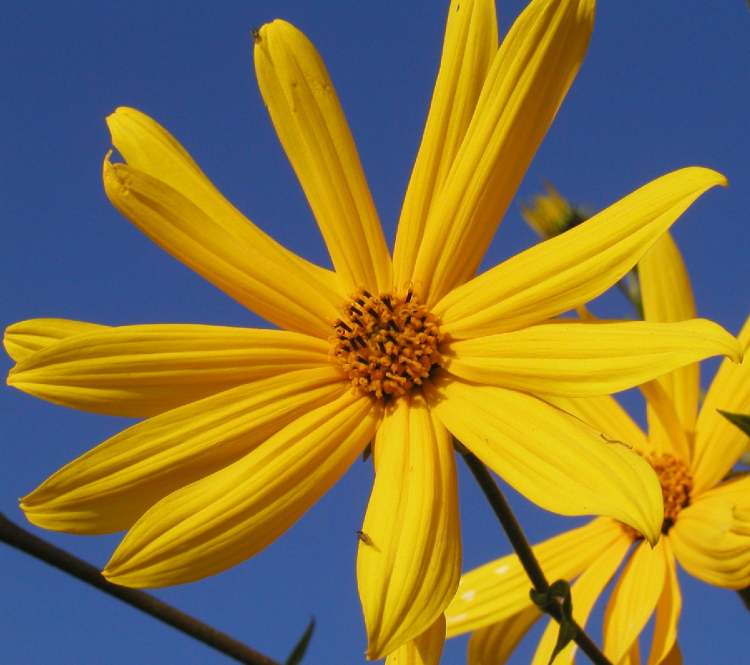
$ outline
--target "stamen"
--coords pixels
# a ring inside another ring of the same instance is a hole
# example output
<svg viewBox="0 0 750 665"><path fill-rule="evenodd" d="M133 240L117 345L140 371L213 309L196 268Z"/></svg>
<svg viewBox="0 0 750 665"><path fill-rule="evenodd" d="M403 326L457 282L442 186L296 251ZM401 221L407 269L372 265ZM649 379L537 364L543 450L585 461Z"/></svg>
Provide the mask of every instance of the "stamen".
<svg viewBox="0 0 750 665"><path fill-rule="evenodd" d="M666 535L676 521L679 514L683 509L690 505L693 480L688 467L682 460L668 453L662 454L653 453L645 456L655 471L660 482L664 501L664 518L662 526L662 533ZM626 531L635 537L640 538L640 534L630 527L623 525Z"/></svg>
<svg viewBox="0 0 750 665"><path fill-rule="evenodd" d="M346 309L349 315L335 322L336 336L332 338L334 355L356 390L386 400L403 395L420 386L440 364L442 360L439 350L441 338L437 319L419 301L413 290L409 289L404 297L389 293L376 296L363 289L353 297Z"/></svg>

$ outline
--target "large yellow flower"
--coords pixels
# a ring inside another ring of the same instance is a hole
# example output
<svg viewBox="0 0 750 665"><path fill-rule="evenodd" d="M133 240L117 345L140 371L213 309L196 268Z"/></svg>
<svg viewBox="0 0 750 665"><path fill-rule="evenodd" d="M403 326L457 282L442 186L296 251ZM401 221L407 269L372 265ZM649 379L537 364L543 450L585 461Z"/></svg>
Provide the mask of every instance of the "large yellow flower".
<svg viewBox="0 0 750 665"><path fill-rule="evenodd" d="M461 0L450 7L442 59L425 131L407 191L391 259L350 132L328 74L314 46L293 26L278 19L255 34L255 66L262 97L323 234L335 271L315 266L278 245L223 198L177 141L152 119L132 109L118 109L108 120L113 144L126 163L104 162L104 185L113 204L149 237L236 300L285 330L166 325L110 327L48 319L23 322L8 329L5 346L18 363L9 376L10 385L60 404L105 413L146 418L60 470L21 502L28 517L36 525L78 533L128 532L103 572L112 582L132 586L157 586L186 582L214 574L255 554L288 529L344 472L372 440L376 476L359 546L357 573L372 658L386 654L437 621L458 586L461 558L452 434L519 491L543 507L566 515L601 514L629 524L655 543L663 517L659 485L645 460L532 394L589 396L623 389L712 354L737 354L736 340L715 324L700 320L683 323L544 323L607 289L633 266L653 243L698 196L725 179L711 170L695 167L670 173L642 187L568 234L533 247L473 279L476 269L520 180L580 66L593 24L594 0L534 0L498 47L494 0Z"/></svg>
<svg viewBox="0 0 750 665"><path fill-rule="evenodd" d="M750 361L739 365L723 362L698 413L699 369L698 363L663 376L646 387L649 429L646 436L612 398L558 399L554 402L635 449L650 462L661 480L664 502L663 536L654 549L630 528L604 517L538 544L534 549L548 577L577 579L572 587L574 617L584 625L594 604L624 560L625 564L607 604L604 629L604 651L613 663L640 663L638 636L654 611L656 619L648 665L682 663L676 639L682 600L676 574L676 562L694 576L710 584L737 590L750 585L750 476L724 479L747 446L747 436L721 416L718 409L734 412L750 412ZM476 629L469 643L469 665L501 665L540 614L529 602L527 579L514 554L487 564L463 576L456 598L446 612L449 636ZM645 317L652 321L678 320L696 315L692 293L679 251L667 233L639 264ZM552 622L543 634L533 664L548 663L556 637L556 624ZM750 351L750 316L739 335L745 351ZM556 665L574 662L572 645L555 660Z"/></svg>

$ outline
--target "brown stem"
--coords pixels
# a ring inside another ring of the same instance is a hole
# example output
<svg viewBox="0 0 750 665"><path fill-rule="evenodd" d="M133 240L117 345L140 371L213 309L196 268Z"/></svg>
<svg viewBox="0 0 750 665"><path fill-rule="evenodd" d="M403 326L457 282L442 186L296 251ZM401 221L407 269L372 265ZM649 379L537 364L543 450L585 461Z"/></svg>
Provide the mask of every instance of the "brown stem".
<svg viewBox="0 0 750 665"><path fill-rule="evenodd" d="M526 572L535 591L539 594L548 593L550 586L539 564L527 539L509 504L481 461L461 444L457 447L486 497L503 528ZM574 641L595 665L612 665L593 641L578 624L574 622L575 632ZM560 624L562 617L561 606L554 603L542 609Z"/></svg>
<svg viewBox="0 0 750 665"><path fill-rule="evenodd" d="M19 527L0 513L0 541L51 565L179 630L191 637L217 650L236 661L250 665L279 665L277 662L225 634L142 591L115 585L107 581L101 574L97 568L84 561Z"/></svg>

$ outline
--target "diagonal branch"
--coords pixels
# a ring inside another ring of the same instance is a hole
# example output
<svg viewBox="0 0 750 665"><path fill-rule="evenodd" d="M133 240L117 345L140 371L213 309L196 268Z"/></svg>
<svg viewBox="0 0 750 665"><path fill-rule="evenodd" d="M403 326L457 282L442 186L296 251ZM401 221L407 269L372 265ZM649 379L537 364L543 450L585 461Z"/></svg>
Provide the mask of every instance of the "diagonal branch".
<svg viewBox="0 0 750 665"><path fill-rule="evenodd" d="M532 597L550 597L550 586L522 529L503 494L481 461L461 444L457 442L457 448L485 495L501 524L533 586ZM591 639L577 623L564 616L561 604L556 601L537 606L560 624L567 621L572 624L574 641L595 665L611 665L610 662Z"/></svg>
<svg viewBox="0 0 750 665"><path fill-rule="evenodd" d="M279 665L275 661L227 635L142 591L115 585L109 582L102 576L97 568L84 561L19 527L0 513L0 541L47 563L175 628L193 638L217 650L236 661L249 665Z"/></svg>

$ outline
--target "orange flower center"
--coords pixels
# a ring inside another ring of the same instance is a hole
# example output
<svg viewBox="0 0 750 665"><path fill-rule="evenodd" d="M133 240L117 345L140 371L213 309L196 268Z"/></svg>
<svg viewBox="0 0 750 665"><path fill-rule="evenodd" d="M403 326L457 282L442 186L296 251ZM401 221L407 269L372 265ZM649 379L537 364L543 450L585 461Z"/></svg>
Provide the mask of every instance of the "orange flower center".
<svg viewBox="0 0 750 665"><path fill-rule="evenodd" d="M375 296L363 289L351 301L345 311L345 315L335 323L336 336L333 340L333 354L356 390L385 400L404 395L421 385L441 362L439 347L441 339L437 318L422 304L410 288L403 297L395 294L382 294Z"/></svg>
<svg viewBox="0 0 750 665"><path fill-rule="evenodd" d="M656 472L661 485L664 502L664 520L662 528L662 532L666 534L675 522L680 511L690 504L690 495L693 488L693 481L686 464L678 458L670 454L651 454L647 458Z"/></svg>
<svg viewBox="0 0 750 665"><path fill-rule="evenodd" d="M682 509L690 505L691 492L693 488L693 479L686 464L680 459L670 454L659 454L653 453L645 456L647 460L651 465L656 473L661 486L664 503L664 518L662 526L662 533L666 534L675 523L678 515ZM626 531L637 537L642 537L630 527L625 527Z"/></svg>

